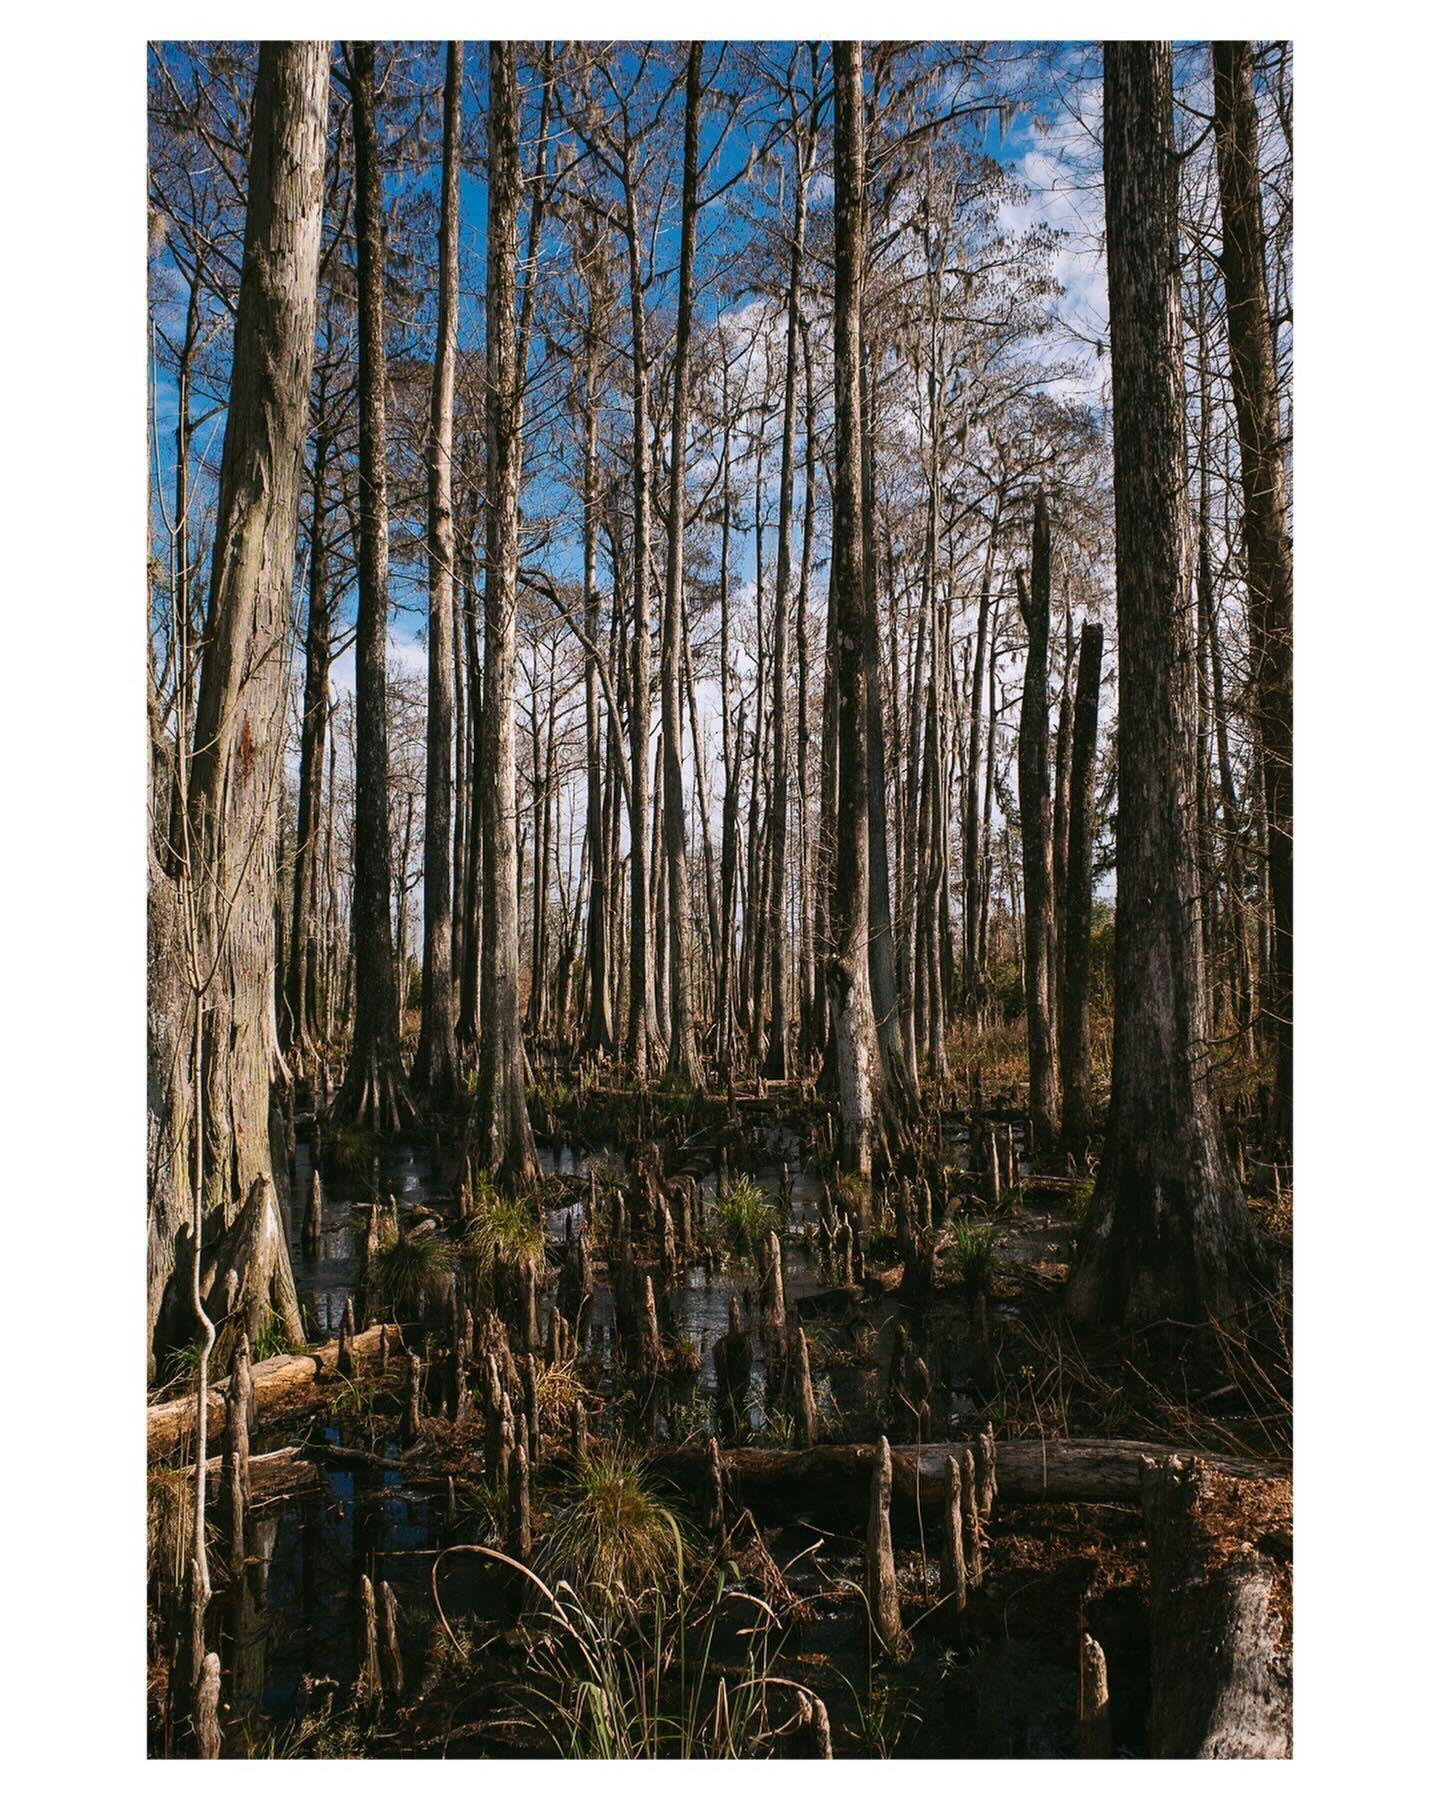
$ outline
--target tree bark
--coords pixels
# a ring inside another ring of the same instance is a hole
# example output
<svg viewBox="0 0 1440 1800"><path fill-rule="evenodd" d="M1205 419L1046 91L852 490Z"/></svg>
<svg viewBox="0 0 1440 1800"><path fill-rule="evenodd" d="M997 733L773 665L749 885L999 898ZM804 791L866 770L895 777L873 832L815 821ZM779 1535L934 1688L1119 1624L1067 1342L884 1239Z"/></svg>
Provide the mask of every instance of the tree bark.
<svg viewBox="0 0 1440 1800"><path fill-rule="evenodd" d="M1230 1313L1247 1301L1260 1252L1256 1232L1222 1146L1205 1064L1193 838L1192 634L1189 627L1184 404L1178 270L1178 167L1174 155L1170 45L1112 42L1105 45L1105 185L1114 399L1116 555L1119 668L1116 959L1113 1077L1104 1153L1083 1241L1069 1284L1068 1309L1081 1320L1113 1319L1132 1326Z"/></svg>
<svg viewBox="0 0 1440 1800"><path fill-rule="evenodd" d="M1059 1128L1059 1096L1051 983L1055 928L1048 688L1050 609L1050 530L1043 488L1037 495L1034 512L1031 573L1028 594L1023 572L1017 571L1019 602L1029 639L1020 720L1018 781L1023 847L1025 918L1025 964L1029 1074L1029 1116L1036 1143L1042 1150L1051 1146Z"/></svg>
<svg viewBox="0 0 1440 1800"><path fill-rule="evenodd" d="M1290 1145L1293 1067L1293 726L1293 568L1287 518L1287 487L1266 272L1253 61L1249 42L1217 42L1213 45L1216 153L1221 202L1222 248L1231 372L1240 453L1255 717L1264 790L1273 924L1270 1012L1276 1051L1274 1110L1270 1125L1275 1144L1284 1151Z"/></svg>
<svg viewBox="0 0 1440 1800"><path fill-rule="evenodd" d="M481 1165L518 1185L535 1180L538 1172L525 1098L525 1066L520 1024L515 779L515 684L519 530L518 511L523 383L518 361L515 311L520 190L519 107L516 46L511 42L490 42L487 339L487 433L489 494L485 604L485 688L483 746L485 803L484 910L481 976L481 1016L484 1021L476 1112Z"/></svg>
<svg viewBox="0 0 1440 1800"><path fill-rule="evenodd" d="M350 1063L336 1103L336 1114L380 1130L395 1130L414 1113L401 1061L392 937L387 700L388 526L386 447L386 357L384 339L384 244L375 87L375 45L357 40L351 52L351 88L354 131L360 410L359 596L355 648L356 753L352 935L355 966L355 1008Z"/></svg>
<svg viewBox="0 0 1440 1800"><path fill-rule="evenodd" d="M835 43L835 471L833 497L836 729L839 801L830 918L832 946L826 976L839 1102L839 1154L843 1168L869 1174L879 1129L880 1090L884 1080L870 986L870 854L868 726L870 675L862 516L860 365L860 296L863 273L862 218L864 167L861 47L856 42Z"/></svg>
<svg viewBox="0 0 1440 1800"><path fill-rule="evenodd" d="M788 965L785 905L787 867L789 784L787 731L789 620L792 555L792 524L800 326L800 290L805 244L812 135L803 158L797 125L795 151L795 194L787 304L787 321L772 663L772 784L770 822L769 926L768 930L770 1027L764 1073L769 1079L784 1080L788 1073Z"/></svg>
<svg viewBox="0 0 1440 1800"><path fill-rule="evenodd" d="M1151 1561L1150 1635L1151 1641L1149 1752L1153 1759L1285 1759L1291 1755L1293 1735L1289 1589L1292 1498L1288 1479L1246 1484L1220 1474L1205 1463L1173 1457L1142 1462L1142 1497Z"/></svg>
<svg viewBox="0 0 1440 1800"><path fill-rule="evenodd" d="M1072 725L1065 910L1066 916L1061 1035L1062 1141L1077 1157L1083 1152L1090 1128L1089 1072L1090 1054L1089 1017L1090 952L1093 893L1093 834L1094 780L1104 627L1088 622L1082 626Z"/></svg>
<svg viewBox="0 0 1440 1800"><path fill-rule="evenodd" d="M453 633L455 540L452 500L453 421L458 304L459 154L463 44L448 43L444 92L437 332L427 455L427 538L429 593L428 690L424 865L424 930L420 1037L413 1073L413 1082L439 1104L450 1102L458 1088L452 951L451 882L455 685Z"/></svg>
<svg viewBox="0 0 1440 1800"><path fill-rule="evenodd" d="M988 536L978 613L970 706L969 751L966 774L964 840L965 901L965 933L962 981L965 1015L972 1024L977 1022L984 995L983 967L985 948L981 926L983 869L981 843L980 771L983 760L980 750L982 703L990 660L987 653L991 608L991 586L1005 492L1003 478L995 495L995 508ZM987 826L990 791L987 781L985 818Z"/></svg>
<svg viewBox="0 0 1440 1800"><path fill-rule="evenodd" d="M664 831L668 885L670 1037L668 1071L692 1087L700 1086L701 1075L692 1006L693 943L682 754L683 719L680 690L686 496L686 463L690 416L690 349L698 178L702 42L691 42L687 62L679 281L672 417L668 557L662 660L662 719Z"/></svg>
<svg viewBox="0 0 1440 1800"><path fill-rule="evenodd" d="M229 1222L257 1179L271 1175L269 1081L277 1053L274 986L275 807L286 741L284 662L298 525L299 493L313 359L328 94L328 44L281 42L262 45L254 108L242 273L219 487L204 661L185 790L183 869L179 886L151 862L149 925L152 979L159 964L188 971L181 981L161 979L149 996L150 1222L146 1328L152 1355L165 1349L154 1337L190 1210ZM205 1140L188 1153L197 1101L191 1045L199 1046Z"/></svg>

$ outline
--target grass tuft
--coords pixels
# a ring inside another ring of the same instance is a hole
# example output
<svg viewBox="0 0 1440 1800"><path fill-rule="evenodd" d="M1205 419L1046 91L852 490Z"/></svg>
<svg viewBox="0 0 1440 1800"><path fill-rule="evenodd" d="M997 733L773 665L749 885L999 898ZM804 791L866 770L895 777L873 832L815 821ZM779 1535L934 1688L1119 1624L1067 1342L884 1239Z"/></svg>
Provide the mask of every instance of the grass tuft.
<svg viewBox="0 0 1440 1800"><path fill-rule="evenodd" d="M959 1214L950 1224L951 1255L962 1284L966 1289L977 1291L988 1284L995 1265L999 1235L998 1228Z"/></svg>
<svg viewBox="0 0 1440 1800"><path fill-rule="evenodd" d="M754 1254L771 1231L779 1231L781 1222L778 1210L751 1175L743 1174L731 1181L728 1191L717 1200L716 1215L720 1230L732 1249Z"/></svg>
<svg viewBox="0 0 1440 1800"><path fill-rule="evenodd" d="M497 1265L516 1269L526 1261L538 1266L544 1251L543 1229L539 1217L529 1202L518 1196L503 1195L487 1185L477 1190L474 1198L477 1209L467 1225L463 1245L464 1255L473 1261L482 1275L492 1274Z"/></svg>
<svg viewBox="0 0 1440 1800"><path fill-rule="evenodd" d="M384 1237L373 1259L370 1270L373 1299L380 1309L394 1315L403 1310L415 1310L443 1299L457 1262L457 1247L431 1232L412 1238L403 1234Z"/></svg>
<svg viewBox="0 0 1440 1800"><path fill-rule="evenodd" d="M676 1517L664 1503L661 1488L640 1456L618 1443L598 1443L574 1471L545 1546L542 1571L551 1582L564 1581L586 1599L610 1596L635 1600L650 1589L665 1591L676 1577L682 1554L682 1537Z"/></svg>

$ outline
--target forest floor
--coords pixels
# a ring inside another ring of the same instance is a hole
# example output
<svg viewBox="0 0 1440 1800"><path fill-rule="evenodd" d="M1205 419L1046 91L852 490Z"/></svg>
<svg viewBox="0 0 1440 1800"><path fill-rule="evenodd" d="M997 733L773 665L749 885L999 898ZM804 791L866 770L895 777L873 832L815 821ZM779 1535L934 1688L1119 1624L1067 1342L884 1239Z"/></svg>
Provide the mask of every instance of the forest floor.
<svg viewBox="0 0 1440 1800"><path fill-rule="evenodd" d="M890 1523L906 1648L883 1647L870 1622L865 1495L821 1481L798 1492L750 1492L728 1472L721 1518L686 1446L785 1450L797 1430L791 1349L764 1328L768 1227L781 1239L784 1300L807 1334L821 1444L976 1444L987 1427L999 1441L1139 1440L1174 1451L1255 1459L1257 1472L1285 1475L1289 1456L1288 1297L1280 1290L1241 1325L1082 1340L1063 1316L1063 1287L1091 1184L1087 1173L1032 1173L1020 1125L1017 1069L993 1054L978 1083L927 1096L920 1255L891 1183L862 1192L827 1161L824 1111L803 1084L710 1097L624 1088L546 1068L531 1097L543 1165L544 1262L536 1289L528 1555L544 1590L496 1558L516 1551L515 1494L490 1471L481 1323L499 1311L522 1368L528 1345L512 1285L474 1260L474 1220L459 1217L459 1123L388 1143L330 1131L320 1148L324 1230L307 1249L300 1226L315 1167L315 1125L301 1107L285 1187L295 1279L313 1340L339 1331L346 1301L393 1322L385 1362L321 1376L261 1413L242 1565L212 1520L226 1756L823 1755L822 1711L834 1756L1064 1757L1077 1753L1081 1646L1088 1633L1108 1661L1110 1753L1147 1755L1150 1562L1139 1498L1008 1503L1004 1483L981 1525L983 1572L957 1612L938 1511L897 1473ZM185 1709L168 1699L183 1620L188 1442L151 1464L151 1753L186 1754ZM413 1288L366 1293L363 1239L371 1205L395 1218L394 1241L442 1245ZM686 1244L646 1238L642 1145L653 1144L671 1202L687 1182L697 1204ZM362 1578L393 1596L397 1664L374 1682ZM650 1273L662 1353L637 1367L629 1287L637 1272ZM569 1330L549 1320L568 1288L581 1229L593 1247L592 1291ZM452 1276L459 1306L471 1308L467 1413L455 1423ZM1286 1200L1252 1168L1257 1218L1282 1255L1289 1246ZM734 1327L738 1304L749 1379L730 1405L716 1353ZM598 1494L635 1528L601 1544L583 1503ZM644 1552L618 1584L585 1584L594 1557L635 1550ZM408 1352L422 1363L419 1431L406 1430ZM1264 1540L1288 1579L1288 1537L1271 1523ZM985 1173L993 1132L1005 1170L998 1198ZM154 1401L184 1392L184 1357ZM577 1400L588 1422L584 1454L573 1447ZM516 1431L526 1424L524 1383L515 1376ZM854 1263L835 1232L853 1222Z"/></svg>

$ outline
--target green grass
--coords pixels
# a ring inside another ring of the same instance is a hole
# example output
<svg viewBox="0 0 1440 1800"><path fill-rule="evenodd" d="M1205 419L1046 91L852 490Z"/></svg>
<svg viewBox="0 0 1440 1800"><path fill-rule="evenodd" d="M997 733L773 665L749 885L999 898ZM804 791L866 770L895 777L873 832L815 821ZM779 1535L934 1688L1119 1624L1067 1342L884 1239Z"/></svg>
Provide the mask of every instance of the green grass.
<svg viewBox="0 0 1440 1800"><path fill-rule="evenodd" d="M987 1285L995 1265L999 1235L998 1228L961 1214L950 1222L950 1247L951 1257L963 1286L975 1292Z"/></svg>
<svg viewBox="0 0 1440 1800"><path fill-rule="evenodd" d="M267 1305L262 1316L261 1323L251 1350L252 1362L261 1362L287 1353L293 1348L277 1313Z"/></svg>
<svg viewBox="0 0 1440 1800"><path fill-rule="evenodd" d="M677 1551L674 1599L656 1589L632 1631L616 1631L612 1618L597 1615L566 1587L536 1589L549 1605L542 1613L543 1635L533 1641L528 1675L515 1698L560 1757L574 1760L733 1759L762 1755L761 1732L775 1714L790 1710L795 1684L772 1674L777 1652L769 1630L775 1615L760 1600L728 1587L718 1572L706 1604L694 1610L687 1594L682 1553ZM723 1612L744 1606L744 1660L717 1657L717 1624ZM767 1689L778 1689L767 1718Z"/></svg>
<svg viewBox="0 0 1440 1800"><path fill-rule="evenodd" d="M702 1356L699 1344L686 1334L677 1334L669 1345L667 1357L667 1368L672 1377L682 1381L692 1382L699 1377L702 1366Z"/></svg>
<svg viewBox="0 0 1440 1800"><path fill-rule="evenodd" d="M514 1268L527 1260L538 1267L544 1252L543 1228L537 1212L526 1198L501 1194L486 1182L478 1185L474 1196L475 1212L468 1223L463 1242L464 1255L474 1261L482 1275L490 1275L498 1264Z"/></svg>
<svg viewBox="0 0 1440 1800"><path fill-rule="evenodd" d="M779 1211L751 1176L743 1173L732 1180L727 1191L717 1200L716 1215L721 1234L733 1249L754 1253L772 1231L779 1231L781 1222Z"/></svg>
<svg viewBox="0 0 1440 1800"><path fill-rule="evenodd" d="M414 1310L442 1299L456 1266L458 1252L455 1245L430 1232L417 1237L397 1236L384 1237L371 1263L370 1278L373 1299L380 1309L393 1315L403 1310Z"/></svg>
<svg viewBox="0 0 1440 1800"><path fill-rule="evenodd" d="M200 1358L200 1344L195 1340L172 1348L168 1354L164 1366L163 1377L165 1385L178 1380L193 1381L198 1373Z"/></svg>
<svg viewBox="0 0 1440 1800"><path fill-rule="evenodd" d="M1095 1186L1094 1177L1081 1181L1073 1191L1067 1202L1067 1211L1070 1218L1077 1224L1082 1224L1087 1220Z"/></svg>
<svg viewBox="0 0 1440 1800"><path fill-rule="evenodd" d="M619 1443L597 1443L572 1474L544 1546L540 1570L552 1584L564 1580L589 1604L639 1599L652 1590L669 1592L683 1563L683 1537L676 1516L666 1504L662 1490L640 1456Z"/></svg>
<svg viewBox="0 0 1440 1800"><path fill-rule="evenodd" d="M372 1169L376 1145L374 1135L365 1127L355 1124L335 1124L327 1126L323 1142L323 1163L328 1171L355 1178L367 1177Z"/></svg>

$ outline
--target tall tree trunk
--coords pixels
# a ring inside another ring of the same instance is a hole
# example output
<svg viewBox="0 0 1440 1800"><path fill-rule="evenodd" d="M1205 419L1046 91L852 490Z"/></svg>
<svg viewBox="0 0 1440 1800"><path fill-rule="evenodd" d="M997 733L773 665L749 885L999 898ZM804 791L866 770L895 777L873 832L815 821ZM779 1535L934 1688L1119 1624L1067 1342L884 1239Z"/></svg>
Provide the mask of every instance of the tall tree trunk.
<svg viewBox="0 0 1440 1800"><path fill-rule="evenodd" d="M1089 1072L1089 998L1093 876L1094 780L1104 627L1088 622L1082 626L1072 723L1065 894L1065 943L1061 1029L1062 1141L1077 1156L1083 1152L1090 1127Z"/></svg>
<svg viewBox="0 0 1440 1800"><path fill-rule="evenodd" d="M1287 490L1270 310L1265 281L1265 248L1252 54L1249 42L1217 42L1213 45L1216 145L1222 220L1222 255L1231 370L1240 453L1255 715L1264 789L1273 929L1269 1007L1277 1052L1272 1136L1283 1153L1290 1146L1293 1066L1293 725L1293 570L1287 519Z"/></svg>
<svg viewBox="0 0 1440 1800"><path fill-rule="evenodd" d="M523 372L519 367L516 324L518 225L521 182L517 53L513 42L491 41L490 50L486 423L488 476L485 693L483 739L485 806L484 904L481 969L482 1036L476 1114L481 1165L515 1184L527 1184L539 1176L525 1097L525 1064L520 1024L515 779L515 693Z"/></svg>
<svg viewBox="0 0 1440 1800"><path fill-rule="evenodd" d="M861 396L862 509L865 650L870 670L866 686L866 712L869 855L867 869L871 998L886 1087L916 1105L919 1099L914 1076L905 1056L901 1037L892 917L887 830L888 791L880 666L879 595L874 493L874 398L869 376L868 350L862 335ZM864 253L866 206L862 214L862 258Z"/></svg>
<svg viewBox="0 0 1440 1800"><path fill-rule="evenodd" d="M1022 823L1025 914L1025 964L1029 1074L1029 1116L1038 1146L1049 1148L1059 1128L1059 1104L1050 980L1054 959L1050 947L1055 934L1048 686L1050 606L1050 540L1048 514L1043 489L1035 502L1029 594L1022 571L1017 571L1018 598L1029 638L1020 718L1018 787Z"/></svg>
<svg viewBox="0 0 1440 1800"><path fill-rule="evenodd" d="M588 1003L583 1045L586 1052L610 1055L615 1047L609 952L609 837L605 813L598 687L599 598L596 567L600 501L598 481L598 358L597 283L587 282L583 391L584 462L583 469L583 581L587 639L585 674L587 770L587 840L590 856L590 884L586 944Z"/></svg>
<svg viewBox="0 0 1440 1800"><path fill-rule="evenodd" d="M396 1130L413 1112L401 1060L392 939L387 706L388 528L386 449L386 361L384 339L384 246L375 95L375 45L357 40L351 53L351 86L354 129L360 408L359 597L355 645L357 726L352 931L355 965L355 1012L349 1068L336 1102L337 1115L383 1130Z"/></svg>
<svg viewBox="0 0 1440 1800"><path fill-rule="evenodd" d="M797 669L797 806L800 834L799 906L801 939L799 981L801 1002L800 1049L802 1064L811 1058L823 1034L823 1006L817 1003L816 951L814 894L820 885L815 882L816 849L810 822L810 695L809 596L813 557L816 493L814 400L808 335L801 334L805 355L805 494L800 581L796 612Z"/></svg>
<svg viewBox="0 0 1440 1800"><path fill-rule="evenodd" d="M291 951L287 974L287 1003L291 1040L305 1059L313 1055L318 1026L316 999L318 955L317 920L320 825L326 728L329 711L329 672L333 628L328 538L325 525L326 473L331 445L323 426L316 436L311 506L309 584L292 904ZM322 421L325 407L325 382L322 374L319 403Z"/></svg>
<svg viewBox="0 0 1440 1800"><path fill-rule="evenodd" d="M868 707L870 678L867 588L864 563L860 377L864 159L863 90L860 44L843 41L834 43L835 97L835 467L833 521L837 753L839 801L830 921L833 943L826 974L839 1101L839 1155L844 1168L868 1175L876 1149L884 1078L870 988Z"/></svg>
<svg viewBox="0 0 1440 1800"><path fill-rule="evenodd" d="M670 1035L668 1070L693 1088L700 1085L701 1075L692 1008L693 951L682 756L683 720L680 689L686 495L685 477L690 415L690 349L699 149L702 44L698 39L690 44L687 66L679 282L671 445L669 542L662 659L663 798L668 886Z"/></svg>
<svg viewBox="0 0 1440 1800"><path fill-rule="evenodd" d="M791 551L800 325L800 292L806 232L810 162L808 149L803 160L797 127L794 208L787 304L787 331L784 388L772 670L773 783L770 823L769 962L770 1026L765 1075L783 1081L788 1073L788 964L785 907L788 837L789 774L787 733L789 616L792 555Z"/></svg>
<svg viewBox="0 0 1440 1800"><path fill-rule="evenodd" d="M624 156L623 183L631 317L633 534L631 550L633 601L629 708L630 770L630 981L625 1052L638 1081L647 1079L658 1034L651 930L647 835L650 806L649 746L650 728L650 624L649 603L651 507L651 465L648 428L649 396L639 218L631 147L627 137Z"/></svg>
<svg viewBox="0 0 1440 1800"><path fill-rule="evenodd" d="M1070 1312L1082 1320L1115 1319L1130 1325L1228 1314L1247 1300L1260 1245L1220 1141L1202 1045L1203 981L1199 964L1192 819L1192 634L1189 628L1183 366L1178 271L1178 171L1173 142L1172 58L1169 43L1109 42L1104 51L1104 164L1114 407L1116 562L1119 659L1117 885L1113 1076L1103 1160L1068 1295Z"/></svg>
<svg viewBox="0 0 1440 1800"><path fill-rule="evenodd" d="M1005 494L1003 477L997 489L987 544L976 631L965 794L964 835L965 922L962 984L965 1015L972 1024L977 1022L984 995L982 967L985 951L982 929L982 881L980 784L982 695L986 686L993 572ZM988 827L990 793L987 781L985 819Z"/></svg>
<svg viewBox="0 0 1440 1800"><path fill-rule="evenodd" d="M1054 759L1055 778L1053 816L1053 890L1055 902L1054 962L1050 974L1050 985L1058 1038L1061 1022L1066 919L1065 903L1069 833L1069 792L1070 750L1073 726L1073 676L1075 649L1072 610L1067 600L1065 611L1065 643Z"/></svg>
<svg viewBox="0 0 1440 1800"><path fill-rule="evenodd" d="M424 862L424 926L421 1029L412 1079L438 1103L450 1102L458 1088L451 920L453 767L455 728L454 648L453 643L455 537L452 504L453 421L459 281L459 164L463 44L448 43L444 95L437 331L428 445L427 543L429 584L428 694Z"/></svg>
<svg viewBox="0 0 1440 1800"><path fill-rule="evenodd" d="M717 977L717 1059L722 1076L728 1077L731 1071L734 1019L733 973L736 865L738 856L738 763L744 732L743 702L737 730L732 718L732 677L729 594L729 551L731 522L729 373L722 348L721 380L722 390L720 594L720 683L724 788L722 808L720 941Z"/></svg>
<svg viewBox="0 0 1440 1800"><path fill-rule="evenodd" d="M273 980L276 798L283 780L287 696L285 674L302 463L313 361L328 80L327 43L264 44L255 101L245 248L219 491L206 638L188 782L189 864L197 917L204 1020L205 1215L218 1209L228 1225L258 1176L270 1176L269 1091L276 1052Z"/></svg>

